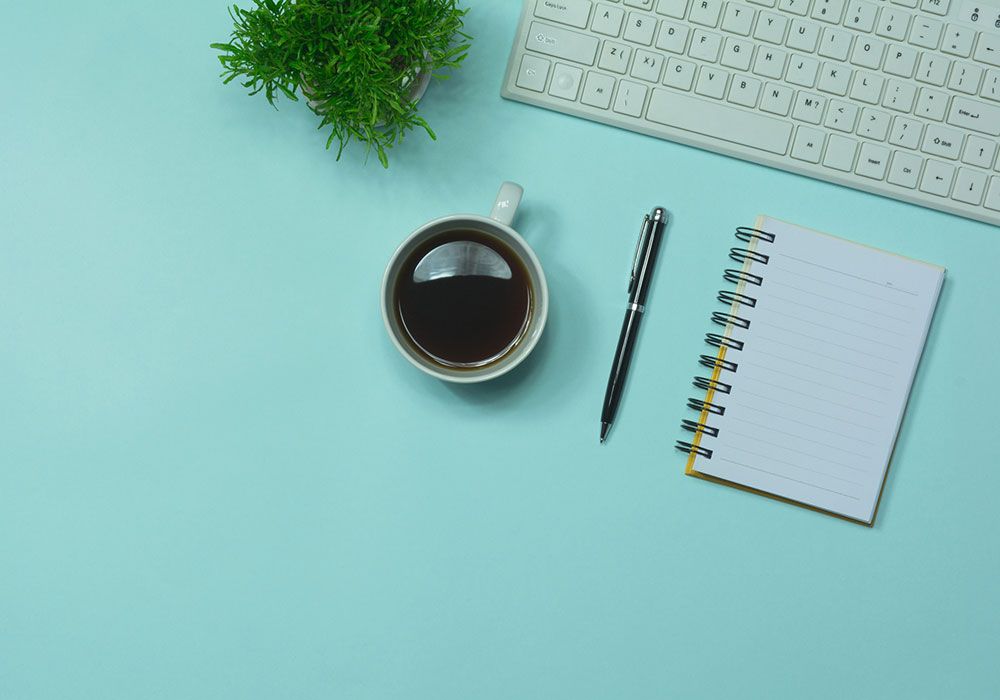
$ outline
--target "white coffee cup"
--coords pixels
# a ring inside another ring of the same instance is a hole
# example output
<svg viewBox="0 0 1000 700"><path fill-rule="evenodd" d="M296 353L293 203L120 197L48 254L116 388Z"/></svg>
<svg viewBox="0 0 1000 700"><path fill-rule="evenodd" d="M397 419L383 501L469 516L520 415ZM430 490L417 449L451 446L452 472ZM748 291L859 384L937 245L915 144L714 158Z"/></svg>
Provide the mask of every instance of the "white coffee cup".
<svg viewBox="0 0 1000 700"><path fill-rule="evenodd" d="M414 366L432 376L445 381L461 383L474 383L493 379L507 373L526 359L537 344L545 327L548 311L548 293L546 281L540 262L531 247L511 226L524 190L515 183L505 182L501 187L489 217L470 214L453 215L430 221L417 229L395 251L384 273L381 291L381 306L384 323L390 338L401 354ZM528 316L524 330L506 351L497 358L481 365L467 367L446 365L421 350L411 338L404 327L398 311L395 295L396 284L404 264L414 250L432 238L455 230L460 231L475 231L497 240L518 257L528 274L530 305Z"/></svg>

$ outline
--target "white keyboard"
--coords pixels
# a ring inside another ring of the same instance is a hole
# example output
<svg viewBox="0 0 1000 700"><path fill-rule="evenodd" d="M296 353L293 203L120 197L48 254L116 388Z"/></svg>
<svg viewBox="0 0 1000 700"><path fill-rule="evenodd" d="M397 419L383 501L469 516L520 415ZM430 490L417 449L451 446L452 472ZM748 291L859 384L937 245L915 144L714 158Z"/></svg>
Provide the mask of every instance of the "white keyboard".
<svg viewBox="0 0 1000 700"><path fill-rule="evenodd" d="M525 0L502 90L504 97L737 157L1000 226L1000 7L965 0L606 0Z"/></svg>

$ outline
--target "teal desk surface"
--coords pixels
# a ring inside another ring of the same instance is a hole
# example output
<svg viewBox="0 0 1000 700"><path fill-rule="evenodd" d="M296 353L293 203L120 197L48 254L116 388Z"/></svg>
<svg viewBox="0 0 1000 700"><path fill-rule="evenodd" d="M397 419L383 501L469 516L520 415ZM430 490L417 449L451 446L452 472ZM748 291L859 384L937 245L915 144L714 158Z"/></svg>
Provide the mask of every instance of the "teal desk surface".
<svg viewBox="0 0 1000 700"><path fill-rule="evenodd" d="M221 79L212 42L229 36L225 2L112 2L6 5L0 25L0 59L8 75L0 120L0 696L14 700L42 698L758 698L996 697L1000 686L1000 461L997 456L997 291L1000 232L992 227L511 102L498 96L520 2L474 2L466 24L476 43L467 63L451 80L433 83L420 107L440 139L412 133L384 170L353 146L338 164L303 104L284 104L278 112ZM760 212L946 266L948 275L873 530L682 475L684 456L673 450L734 230ZM526 188L517 224L546 266L552 299L550 324L537 354L514 374L486 386L455 388L419 374L392 348L379 317L378 292L384 265L403 236L432 217L463 211L485 213L505 178ZM609 444L597 444L599 410L625 303L624 287L641 215L657 203L673 215L627 395Z"/></svg>

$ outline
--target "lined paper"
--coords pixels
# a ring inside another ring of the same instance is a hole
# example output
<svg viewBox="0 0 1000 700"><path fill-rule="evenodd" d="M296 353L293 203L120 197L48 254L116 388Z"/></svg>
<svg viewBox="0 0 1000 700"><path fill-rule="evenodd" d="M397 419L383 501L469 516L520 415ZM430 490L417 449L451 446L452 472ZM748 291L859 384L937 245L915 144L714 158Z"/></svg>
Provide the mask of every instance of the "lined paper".
<svg viewBox="0 0 1000 700"><path fill-rule="evenodd" d="M763 278L762 285L743 284L738 291L756 299L756 306L736 305L729 311L750 323L747 330L731 323L725 334L744 343L742 351L727 350L726 359L738 364L736 372L723 371L718 379L731 385L731 394L715 393L712 402L725 407L724 415L709 415L707 423L719 430L718 437L702 439L712 458L696 457L694 470L868 523L872 521L901 421L944 276L943 269L762 216L756 227L774 234L775 242L753 241L752 248L770 257L767 263L748 262L744 269Z"/></svg>

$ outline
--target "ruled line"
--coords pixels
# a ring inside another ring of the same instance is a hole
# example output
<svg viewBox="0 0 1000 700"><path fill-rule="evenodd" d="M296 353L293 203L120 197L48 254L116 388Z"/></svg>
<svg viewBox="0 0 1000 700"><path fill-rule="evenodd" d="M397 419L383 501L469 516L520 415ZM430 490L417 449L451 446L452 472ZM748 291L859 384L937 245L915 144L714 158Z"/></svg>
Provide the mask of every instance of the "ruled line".
<svg viewBox="0 0 1000 700"><path fill-rule="evenodd" d="M891 378L895 378L895 374L858 365L857 363L845 360L832 356L817 352L814 350L797 346L769 336L758 333L754 334L754 340L764 340L791 349L807 353L810 357L814 356L823 358L844 364L856 369L862 369L873 373L882 375ZM894 364L898 364L898 362L885 360Z"/></svg>
<svg viewBox="0 0 1000 700"><path fill-rule="evenodd" d="M749 435L730 430L729 433L743 437L753 439L759 442L803 455L814 459L818 459L859 473L866 474L866 470L845 464L823 457L818 456L802 450L798 450L779 443L770 442L753 435ZM726 445L733 447L733 445Z"/></svg>
<svg viewBox="0 0 1000 700"><path fill-rule="evenodd" d="M788 358L756 348L754 348L754 352L776 358L788 362L826 373L839 378L870 386L885 391L890 391L892 387L888 387L853 378L849 375L842 374L821 368L796 360Z"/></svg>
<svg viewBox="0 0 1000 700"><path fill-rule="evenodd" d="M882 288L907 294L913 296L919 296L917 293L895 286L887 282L879 282L862 276L849 273L844 271L807 260L785 253L778 252L776 255L794 260L809 265L833 272L848 277L872 284Z"/></svg>
<svg viewBox="0 0 1000 700"><path fill-rule="evenodd" d="M903 348L888 343L838 329L830 329L829 325L806 319L793 315L767 308L767 312L783 316L802 323L806 323L826 329L829 329L838 334L849 336L863 340L867 342L885 346L897 350L903 350ZM899 336L899 334L889 332L893 335Z"/></svg>
<svg viewBox="0 0 1000 700"><path fill-rule="evenodd" d="M846 424L872 432L880 432L879 429L873 428L867 425L856 423L812 409L807 408L788 402L772 398L766 395L753 392L743 389L742 392L743 393L762 398L766 400L781 404L803 411L815 414L823 417L842 422Z"/></svg>
<svg viewBox="0 0 1000 700"><path fill-rule="evenodd" d="M858 501L860 500L858 497L847 494L823 487L807 482L799 480L780 474L732 460L720 456L720 460L729 462L733 464L781 478L842 496Z"/></svg>
<svg viewBox="0 0 1000 700"><path fill-rule="evenodd" d="M850 303L838 298L828 296L812 291L772 279L765 279L766 283L789 288L797 291L815 296L847 306L885 317L894 320L910 324L911 320L898 317L879 311L855 304Z"/></svg>
<svg viewBox="0 0 1000 700"><path fill-rule="evenodd" d="M730 445L729 447L757 457L761 457L767 460L782 464L804 471L847 483L862 488L864 484L841 477L835 476L828 473L807 468L795 463L789 462L775 458L771 455L760 454L744 448L740 446Z"/></svg>
<svg viewBox="0 0 1000 700"><path fill-rule="evenodd" d="M833 386L825 384L787 372L782 372L771 368L767 366L743 360L741 364L763 369L779 375L791 377L829 389L885 405L883 401L852 392Z"/></svg>
<svg viewBox="0 0 1000 700"><path fill-rule="evenodd" d="M851 322L877 329L884 330L884 327L879 325L865 322L851 317L833 313L792 299L788 299L778 295L772 294L767 299L776 299L820 313Z"/></svg>
<svg viewBox="0 0 1000 700"><path fill-rule="evenodd" d="M862 351L852 347L837 343L821 338L813 336L766 321L755 320L756 324L767 326L825 344L855 352L859 354L879 359L898 364L898 361L878 355Z"/></svg>
<svg viewBox="0 0 1000 700"><path fill-rule="evenodd" d="M738 416L733 416L728 419L761 428L765 428L771 432L778 433L806 441L819 446L840 451L846 454L864 459L869 459L870 455L850 451L840 447L818 441L811 437L806 438L799 434L781 430L775 428L766 424L757 423Z"/></svg>
<svg viewBox="0 0 1000 700"><path fill-rule="evenodd" d="M817 430L839 436L839 437L874 446L877 444L872 442L824 428L779 414L772 413L751 405L735 401L729 401L730 404L738 405L744 408L768 415L786 421L795 423Z"/></svg>
<svg viewBox="0 0 1000 700"><path fill-rule="evenodd" d="M759 383L774 388L803 396L815 400L815 395L795 390L782 385L769 382L750 376L742 376L741 381L747 380ZM858 412L880 418L885 417L881 414L871 413L866 411L862 411L851 406L831 401L824 397L823 403L844 408L850 408ZM737 391L743 391L742 388Z"/></svg>
<svg viewBox="0 0 1000 700"><path fill-rule="evenodd" d="M826 281L817 279L811 276L791 270L787 268L775 265L773 269L777 269L790 274L805 278L813 282L827 285L848 291L868 299L873 299L885 304L889 304L914 311L915 307L905 304L892 301L861 292L852 288Z"/></svg>

